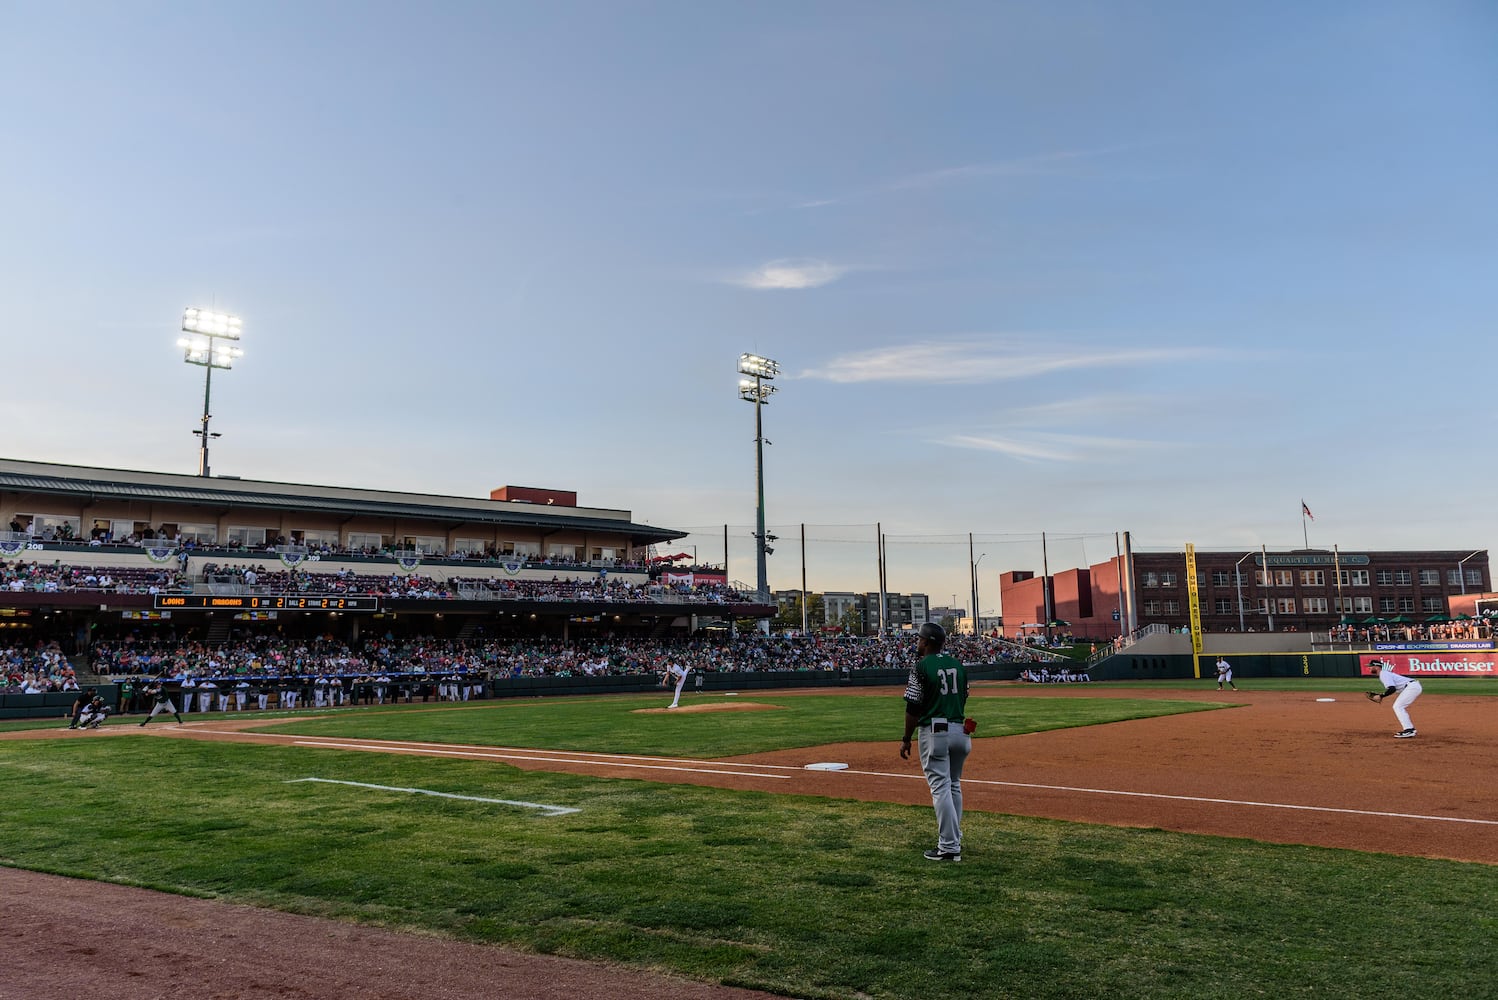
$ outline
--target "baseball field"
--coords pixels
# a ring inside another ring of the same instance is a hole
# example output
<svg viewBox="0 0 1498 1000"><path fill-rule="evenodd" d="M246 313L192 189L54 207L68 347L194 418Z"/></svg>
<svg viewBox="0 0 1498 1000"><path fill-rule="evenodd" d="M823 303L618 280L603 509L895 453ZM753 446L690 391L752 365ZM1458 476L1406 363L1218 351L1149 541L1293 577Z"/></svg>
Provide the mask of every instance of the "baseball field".
<svg viewBox="0 0 1498 1000"><path fill-rule="evenodd" d="M825 997L829 998L1498 996L1498 687L1486 680L1429 680L1413 711L1421 736L1395 741L1392 712L1361 699L1366 679L1240 680L1241 692L1218 692L1211 681L1045 686L976 684L968 711L980 723L965 779L964 861L956 865L925 862L936 828L918 765L898 758L898 689L688 695L674 712L660 695L415 705L297 714L218 713L138 727L127 717L92 733L17 722L0 728L1 997L602 997Z"/></svg>

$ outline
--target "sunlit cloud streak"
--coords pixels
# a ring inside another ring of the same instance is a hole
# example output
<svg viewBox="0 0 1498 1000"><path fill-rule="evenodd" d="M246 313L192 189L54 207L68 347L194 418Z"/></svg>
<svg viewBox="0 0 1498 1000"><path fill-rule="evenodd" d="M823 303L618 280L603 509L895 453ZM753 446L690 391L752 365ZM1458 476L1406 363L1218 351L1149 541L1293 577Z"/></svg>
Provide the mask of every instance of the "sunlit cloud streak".
<svg viewBox="0 0 1498 1000"><path fill-rule="evenodd" d="M821 287L839 279L849 271L848 267L832 264L825 261L788 258L773 260L746 274L730 279L732 283L748 288L760 290L791 290Z"/></svg>
<svg viewBox="0 0 1498 1000"><path fill-rule="evenodd" d="M1060 345L1049 341L1043 344L1012 337L942 341L927 341L883 347L835 357L824 366L800 372L798 377L841 383L889 382L946 384L991 382L1029 378L1073 370L1172 363L1226 357L1226 353L1217 349L1197 347L1129 348Z"/></svg>

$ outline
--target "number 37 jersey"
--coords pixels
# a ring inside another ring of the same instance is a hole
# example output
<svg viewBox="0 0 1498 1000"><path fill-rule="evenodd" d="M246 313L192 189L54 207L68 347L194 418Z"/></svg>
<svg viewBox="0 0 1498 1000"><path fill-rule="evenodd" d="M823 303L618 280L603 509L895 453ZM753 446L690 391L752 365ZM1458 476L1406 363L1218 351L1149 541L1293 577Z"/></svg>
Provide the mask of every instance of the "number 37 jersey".
<svg viewBox="0 0 1498 1000"><path fill-rule="evenodd" d="M968 681L966 669L957 659L944 653L923 656L911 669L904 698L913 713L917 715L921 724L933 718L943 718L958 721L963 720L968 692Z"/></svg>

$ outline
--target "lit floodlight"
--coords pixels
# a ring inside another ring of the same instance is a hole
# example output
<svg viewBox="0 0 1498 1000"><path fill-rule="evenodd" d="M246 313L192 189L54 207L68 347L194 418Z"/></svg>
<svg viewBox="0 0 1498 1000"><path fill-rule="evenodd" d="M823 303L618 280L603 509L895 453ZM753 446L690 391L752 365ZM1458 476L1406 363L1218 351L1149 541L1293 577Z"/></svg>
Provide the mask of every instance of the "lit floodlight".
<svg viewBox="0 0 1498 1000"><path fill-rule="evenodd" d="M752 354L741 354L738 370L740 374L766 380L775 378L780 372L779 363L773 360Z"/></svg>
<svg viewBox="0 0 1498 1000"><path fill-rule="evenodd" d="M206 336L234 340L240 339L242 322L237 316L191 307L184 310L181 329L185 332L200 334Z"/></svg>
<svg viewBox="0 0 1498 1000"><path fill-rule="evenodd" d="M775 385L763 384L750 379L741 379L739 383L740 398L745 401L767 405L771 395L779 390Z"/></svg>
<svg viewBox="0 0 1498 1000"><path fill-rule="evenodd" d="M243 356L243 350L235 345L222 343L216 338L204 336L195 338L182 338L177 342L178 346L184 348L184 361L191 364L222 369L231 369L234 360Z"/></svg>
<svg viewBox="0 0 1498 1000"><path fill-rule="evenodd" d="M199 455L199 477L210 476L209 457L209 441L221 435L210 431L212 370L232 368L234 360L244 353L233 343L241 338L241 319L228 314L189 306L183 311L181 330L190 336L179 338L176 344L184 349L184 362L205 368L204 402L200 428L192 432L200 438Z"/></svg>

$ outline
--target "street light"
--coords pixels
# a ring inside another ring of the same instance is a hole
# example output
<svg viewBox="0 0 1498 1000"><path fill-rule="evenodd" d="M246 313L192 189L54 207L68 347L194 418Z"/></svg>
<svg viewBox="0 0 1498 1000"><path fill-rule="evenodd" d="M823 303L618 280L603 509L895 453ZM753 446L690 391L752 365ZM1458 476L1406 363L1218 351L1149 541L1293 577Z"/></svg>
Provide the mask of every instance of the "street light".
<svg viewBox="0 0 1498 1000"><path fill-rule="evenodd" d="M1464 566L1465 562L1480 554L1486 550L1476 550L1458 561L1459 579L1461 587L1461 592L1464 596L1466 592L1465 585Z"/></svg>
<svg viewBox="0 0 1498 1000"><path fill-rule="evenodd" d="M239 341L241 334L241 320L234 316L193 307L184 310L181 327L183 332L192 335L178 339L177 345L185 350L184 362L205 368L205 386L204 405L200 429L192 432L201 437L198 476L209 477L209 441L221 435L209 432L212 369L231 369L234 360L244 353L234 344L221 341Z"/></svg>
<svg viewBox="0 0 1498 1000"><path fill-rule="evenodd" d="M1240 633L1246 632L1246 627L1242 591L1242 578L1239 568L1244 560L1250 558L1254 553L1249 552L1235 562L1234 574L1237 591L1237 599L1240 622Z"/></svg>
<svg viewBox="0 0 1498 1000"><path fill-rule="evenodd" d="M740 398L755 405L756 480L757 494L756 549L757 588L760 600L764 600L768 592L766 556L773 551L768 544L773 538L767 534L765 524L765 493L764 489L762 409L778 389L769 383L781 372L777 361L746 353L739 358L738 373L744 376L739 382Z"/></svg>

